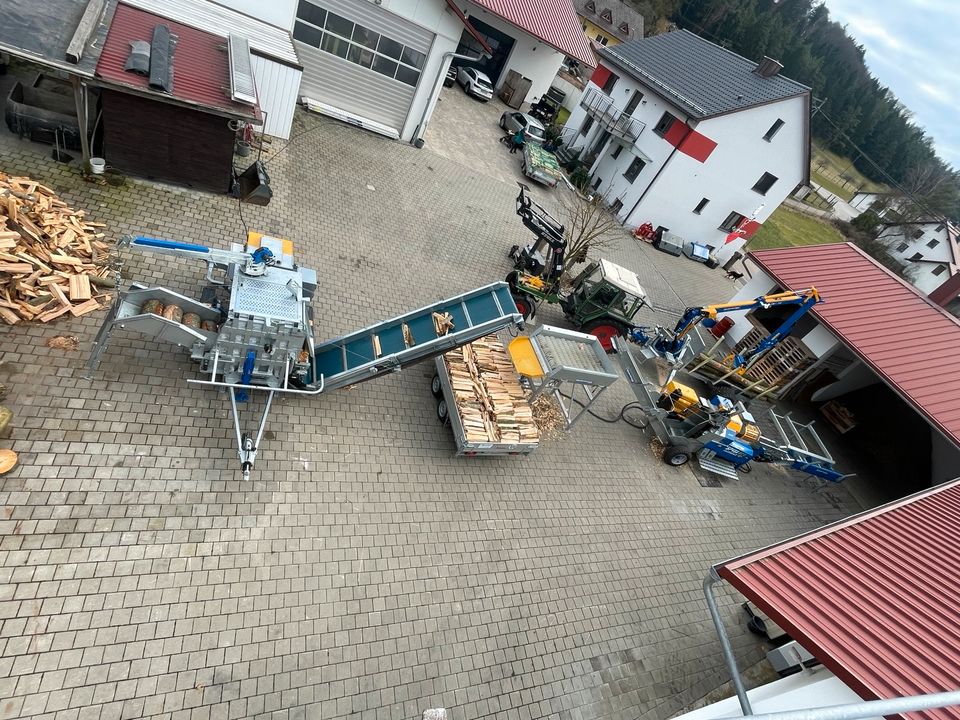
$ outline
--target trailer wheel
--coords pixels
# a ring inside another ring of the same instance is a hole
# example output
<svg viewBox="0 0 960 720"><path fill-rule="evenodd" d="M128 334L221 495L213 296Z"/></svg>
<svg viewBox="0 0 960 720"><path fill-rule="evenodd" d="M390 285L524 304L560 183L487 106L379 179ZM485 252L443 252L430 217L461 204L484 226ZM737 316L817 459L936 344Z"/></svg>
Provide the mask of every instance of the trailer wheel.
<svg viewBox="0 0 960 720"><path fill-rule="evenodd" d="M448 409L446 401L442 399L440 399L437 404L437 413L438 419L444 422L448 419Z"/></svg>
<svg viewBox="0 0 960 720"><path fill-rule="evenodd" d="M585 325L582 329L587 333L597 337L601 345L606 352L610 354L614 350L612 340L615 337L621 337L625 336L625 329L618 323L608 319L598 319Z"/></svg>
<svg viewBox="0 0 960 720"><path fill-rule="evenodd" d="M520 295L512 295L513 299L518 311L523 317L525 319L529 318L533 312L534 306L526 296Z"/></svg>
<svg viewBox="0 0 960 720"><path fill-rule="evenodd" d="M443 392L441 383L440 378L438 374L434 374L431 380L431 392L433 396L439 399L443 397Z"/></svg>
<svg viewBox="0 0 960 720"><path fill-rule="evenodd" d="M667 446L662 453L662 459L664 463L674 467L679 467L685 465L690 459L690 453L678 447L671 446Z"/></svg>
<svg viewBox="0 0 960 720"><path fill-rule="evenodd" d="M516 260L520 249L519 245L513 245L508 253L508 257L511 259Z"/></svg>

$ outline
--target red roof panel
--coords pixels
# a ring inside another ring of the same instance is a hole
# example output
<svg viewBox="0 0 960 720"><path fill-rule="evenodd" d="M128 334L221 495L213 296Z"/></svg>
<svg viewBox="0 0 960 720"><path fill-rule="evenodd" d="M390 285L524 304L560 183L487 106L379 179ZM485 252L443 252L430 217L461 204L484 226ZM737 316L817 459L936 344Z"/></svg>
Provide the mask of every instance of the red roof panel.
<svg viewBox="0 0 960 720"><path fill-rule="evenodd" d="M784 287L817 287L825 301L811 310L822 324L828 328L933 425L960 447L960 321L919 293L911 286L885 269L853 245L843 243L759 251L750 254L754 260Z"/></svg>
<svg viewBox="0 0 960 720"><path fill-rule="evenodd" d="M884 699L957 689L960 685L960 479L772 547L716 566L718 573L767 614L864 699ZM908 717L931 720L958 720L960 709L955 707L909 714Z"/></svg>
<svg viewBox="0 0 960 720"><path fill-rule="evenodd" d="M570 0L472 0L472 2L534 36L560 52L590 67L595 67L597 62L579 19Z"/></svg>
<svg viewBox="0 0 960 720"><path fill-rule="evenodd" d="M142 10L120 3L117 7L96 68L95 76L114 85L124 86L149 93L159 100L170 99L234 117L253 119L258 116L254 107L232 101L230 95L229 68L225 38L201 31ZM166 25L176 40L172 55L173 75L173 90L169 94L149 89L148 78L124 70L132 41L139 40L150 42L155 25Z"/></svg>

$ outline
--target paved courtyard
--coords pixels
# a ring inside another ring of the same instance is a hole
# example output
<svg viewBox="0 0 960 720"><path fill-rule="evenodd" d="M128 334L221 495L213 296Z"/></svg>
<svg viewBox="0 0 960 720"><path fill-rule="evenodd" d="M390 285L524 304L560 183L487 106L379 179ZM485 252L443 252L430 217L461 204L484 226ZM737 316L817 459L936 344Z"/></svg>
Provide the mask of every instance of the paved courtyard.
<svg viewBox="0 0 960 720"><path fill-rule="evenodd" d="M663 720L726 680L699 586L709 564L831 521L859 509L843 486L819 493L798 477L765 466L719 488L703 488L691 470L662 466L640 430L586 418L567 436L546 441L530 458L454 458L451 433L436 421L427 365L313 400L284 400L277 405L251 481L240 481L226 397L185 384L196 368L175 348L118 332L94 380L82 379L84 356L103 313L46 325L0 326L0 376L16 418L11 436L0 444L18 451L22 464L0 482L0 718L205 720L211 718L414 720L427 708L447 707L450 718ZM330 337L505 276L507 248L528 238L514 212L512 179L459 161L432 141L422 151L313 116L298 115L293 142L268 161L276 197L268 207L239 207L235 200L139 183L120 188L97 187L9 137L0 138L0 169L42 180L108 227L109 234L144 233L225 247L243 237L243 225L294 239L300 262L317 270L320 287L314 302L318 338ZM659 309L721 300L733 290L720 273L657 252L624 236L609 257L638 271ZM128 257L126 275L197 296L204 268L158 256ZM765 650L745 629L737 595L724 590L720 600L741 659L756 662ZM79 352L47 349L47 338L75 334L82 342ZM621 382L604 408L615 409L633 397ZM546 309L541 320L561 324L563 319Z"/></svg>

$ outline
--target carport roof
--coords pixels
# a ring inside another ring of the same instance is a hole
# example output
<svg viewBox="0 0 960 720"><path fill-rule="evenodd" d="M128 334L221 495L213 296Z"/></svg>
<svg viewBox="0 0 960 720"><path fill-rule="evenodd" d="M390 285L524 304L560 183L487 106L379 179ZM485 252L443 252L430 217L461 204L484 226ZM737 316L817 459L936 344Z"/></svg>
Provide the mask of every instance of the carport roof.
<svg viewBox="0 0 960 720"><path fill-rule="evenodd" d="M578 17L570 0L471 0L472 2L540 40L562 53L590 67L595 67L597 63Z"/></svg>
<svg viewBox="0 0 960 720"><path fill-rule="evenodd" d="M825 301L811 309L814 315L888 384L946 437L960 448L960 321L849 243L756 251L750 256L783 287L792 288L816 286Z"/></svg>
<svg viewBox="0 0 960 720"><path fill-rule="evenodd" d="M716 566L716 573L740 591L864 699L884 699L956 689L960 666L960 630L956 623L960 607L960 479ZM928 720L958 720L960 709L953 707L910 714L906 717Z"/></svg>

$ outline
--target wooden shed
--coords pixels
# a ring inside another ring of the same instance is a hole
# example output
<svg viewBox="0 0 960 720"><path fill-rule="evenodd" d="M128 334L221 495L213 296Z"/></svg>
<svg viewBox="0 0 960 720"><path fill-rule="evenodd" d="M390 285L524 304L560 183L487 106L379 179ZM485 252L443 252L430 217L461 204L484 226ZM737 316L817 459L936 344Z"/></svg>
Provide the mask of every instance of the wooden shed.
<svg viewBox="0 0 960 720"><path fill-rule="evenodd" d="M117 5L95 73L95 83L101 86L101 121L103 129L103 155L108 165L128 174L215 192L228 192L232 181L235 129L238 122L256 122L260 119L256 103L241 102L231 99L231 70L226 39L121 3ZM151 43L149 64L157 65L158 52L167 52L169 72L158 78L152 67L148 74L127 69L134 43ZM169 41L165 40L164 27L169 33Z"/></svg>

